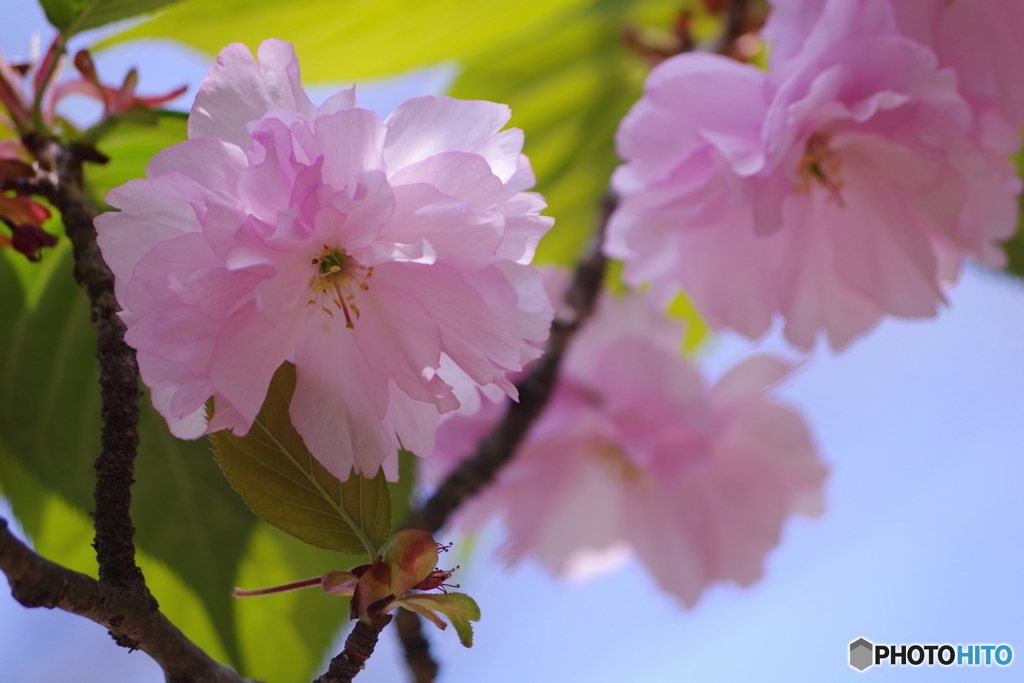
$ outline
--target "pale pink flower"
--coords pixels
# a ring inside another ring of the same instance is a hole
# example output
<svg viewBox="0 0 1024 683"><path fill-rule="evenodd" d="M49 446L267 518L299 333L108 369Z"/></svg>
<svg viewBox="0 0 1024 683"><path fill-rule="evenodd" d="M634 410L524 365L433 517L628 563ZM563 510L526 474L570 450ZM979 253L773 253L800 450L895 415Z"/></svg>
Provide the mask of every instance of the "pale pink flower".
<svg viewBox="0 0 1024 683"><path fill-rule="evenodd" d="M400 445L422 456L430 455L439 414L459 407L458 400L437 372L443 358L480 385L495 385L514 397L515 389L505 376L539 355L552 316L539 273L529 265L535 245L553 221L537 214L545 205L539 195L521 192L534 183L519 129L500 130L510 118L507 106L424 96L405 101L383 123L372 111L359 109L353 89L338 93L317 108L300 87L298 64L290 43L269 40L260 45L257 63L244 45L227 46L200 88L188 123L189 140L157 154L147 167L148 180L135 180L110 192L106 201L122 210L96 220L103 255L116 275L116 294L154 404L180 437L229 428L244 435L261 407L273 372L287 359L296 362L297 384L291 408L292 421L313 454L335 475L345 480L351 468L371 476L382 464L389 479L397 476L396 449ZM203 405L212 395L217 405L214 420L206 426Z"/></svg>
<svg viewBox="0 0 1024 683"><path fill-rule="evenodd" d="M958 88L978 112L995 109L1018 129L1024 127L1024 80L1020 75L1024 70L1024 3L1015 0L888 0L894 15L896 27L901 34L933 50L937 55L940 66L952 67L957 74ZM772 41L772 62L776 64L798 53L824 8L826 0L772 0L773 9L762 34ZM854 5L865 4L863 0L843 0Z"/></svg>
<svg viewBox="0 0 1024 683"><path fill-rule="evenodd" d="M596 315L572 341L553 398L497 481L458 513L456 525L471 529L494 517L503 518L509 534L502 553L510 563L531 555L558 574L576 572L585 558L628 548L646 565L661 587L691 606L712 581L731 581L747 586L760 576L764 555L778 543L782 524L791 513L819 514L825 470L800 415L770 399L767 391L787 375L788 366L776 358L760 355L744 361L709 389L699 372L681 356L681 326L658 315L639 294L620 299L604 298ZM473 450L474 443L495 424L505 404L484 397L475 414L466 407L442 421L435 457L426 463L428 477L437 480Z"/></svg>
<svg viewBox="0 0 1024 683"><path fill-rule="evenodd" d="M624 120L618 134L618 150L627 163L617 170L612 184L623 198L609 225L608 254L626 260L625 279L635 285L649 280L662 295L685 289L713 327L730 327L753 339L767 332L777 314L785 319L785 334L792 344L808 349L823 330L834 348L842 348L887 314L905 317L934 316L965 255L997 267L1005 261L997 241L1008 239L1016 229L1018 181L1003 144L991 144L990 134L1005 140L1005 130L994 132L977 122L958 91L954 71L939 66L933 51L897 33L888 0L828 1L797 53L765 72L715 56L687 54L665 61L650 74L643 97Z"/></svg>

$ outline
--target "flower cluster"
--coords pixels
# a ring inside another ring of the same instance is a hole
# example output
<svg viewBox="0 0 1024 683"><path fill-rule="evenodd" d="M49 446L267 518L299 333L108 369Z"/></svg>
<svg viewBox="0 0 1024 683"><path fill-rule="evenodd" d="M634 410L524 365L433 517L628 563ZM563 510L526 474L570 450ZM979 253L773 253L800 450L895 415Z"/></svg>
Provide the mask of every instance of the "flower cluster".
<svg viewBox="0 0 1024 683"><path fill-rule="evenodd" d="M456 524L472 529L492 517L503 517L509 530L504 556L510 563L530 554L557 573L572 573L596 555L628 549L636 554L663 588L693 606L706 586L721 579L748 585L759 577L764 554L778 543L782 524L791 513L818 514L825 471L801 417L768 397L768 391L788 374L787 364L770 356L755 356L740 364L709 388L696 369L680 355L682 326L664 318L639 293L622 298L604 297L596 314L570 343L552 400L494 484L459 511ZM428 478L439 479L452 469L499 420L505 402L478 395L440 425L436 456L426 463ZM464 390L478 394L468 383Z"/></svg>
<svg viewBox="0 0 1024 683"><path fill-rule="evenodd" d="M439 415L460 405L440 370L442 360L481 385L494 385L514 398L517 392L506 376L540 355L552 315L538 271L527 265L552 220L538 214L545 205L539 195L523 192L535 182L517 129L501 130L510 117L507 106L425 96L404 101L385 121L358 106L354 90L339 92L319 107L312 104L300 85L298 64L291 44L271 40L260 45L257 62L243 44L225 48L199 90L188 123L189 140L162 151L148 164L148 176L111 191L106 200L122 211L97 218L98 243L116 278L115 290L127 328L126 341L137 349L141 375L152 391L153 403L180 437L227 429L246 434L262 405L273 373L287 359L296 363L297 383L290 415L310 452L342 481L354 470L372 477L382 465L389 479L397 478L397 448L429 456ZM204 405L213 396L217 408L207 425Z"/></svg>
<svg viewBox="0 0 1024 683"><path fill-rule="evenodd" d="M623 199L609 226L606 253L626 260L625 278L632 284L648 282L665 297L683 288L714 327L730 327L753 339L767 332L778 314L785 319L785 335L792 344L809 349L823 330L834 348L844 347L887 314L908 317L931 316L944 301L943 288L954 280L965 256L996 267L1005 262L998 243L1014 234L1021 185L1008 158L1020 145L1017 129L1024 124L1024 49L1018 38L1024 27L1024 6L1014 0L777 0L764 34L773 40L771 68L767 72L714 55L685 54L665 61L650 74L643 97L624 120L618 134L618 149L627 163L616 172L612 183Z"/></svg>

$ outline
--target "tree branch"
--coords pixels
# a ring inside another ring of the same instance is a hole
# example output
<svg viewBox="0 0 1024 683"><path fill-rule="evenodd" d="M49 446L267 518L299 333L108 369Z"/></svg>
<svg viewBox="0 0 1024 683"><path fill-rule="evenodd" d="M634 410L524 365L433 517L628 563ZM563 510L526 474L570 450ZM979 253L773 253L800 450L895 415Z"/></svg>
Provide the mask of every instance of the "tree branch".
<svg viewBox="0 0 1024 683"><path fill-rule="evenodd" d="M532 364L526 376L516 385L519 392L519 401L510 405L501 423L481 443L474 455L462 461L437 488L433 494L421 508L411 513L407 527L423 529L436 534L446 523L449 517L464 501L473 496L492 481L503 465L510 460L520 442L551 397L565 350L572 337L591 314L603 280L606 261L602 249L606 224L617 203L615 196L608 192L602 202L599 224L586 254L577 265L574 277L553 322L545 354Z"/></svg>
<svg viewBox="0 0 1024 683"><path fill-rule="evenodd" d="M373 625L368 624L361 619L357 621L355 627L346 640L345 646L342 652L332 659L327 672L315 680L314 683L350 683L355 676L364 668L366 662L372 654L378 641L379 633L392 620L392 615L386 614L376 620Z"/></svg>
<svg viewBox="0 0 1024 683"><path fill-rule="evenodd" d="M524 378L516 385L519 392L519 403L511 403L501 423L482 441L474 455L462 461L438 487L423 507L410 513L406 527L423 529L435 534L446 524L449 517L462 503L488 485L509 460L535 420L547 404L553 392L562 358L570 340L592 313L604 278L606 259L603 254L603 245L607 222L617 206L617 198L610 190L602 199L597 229L586 253L577 265L573 280L565 295L562 307L556 312L545 354L533 364ZM398 631L408 665L417 683L432 683L440 667L430 654L428 641L422 632L419 615L400 609L398 617Z"/></svg>
<svg viewBox="0 0 1024 683"><path fill-rule="evenodd" d="M18 191L42 194L61 212L65 229L73 247L76 280L86 291L92 305L92 321L98 332L97 355L99 360L102 413L101 452L94 465L97 473L94 521L99 581L44 559L11 535L5 520L0 519L0 567L7 575L13 595L25 607L59 608L105 625L119 646L146 651L163 669L168 683L243 683L243 677L212 659L177 628L161 612L135 560L134 531L130 515L131 490L138 439L138 368L134 350L124 343L125 326L117 315L120 309L114 294L114 276L99 253L93 221L97 211L84 196L83 162L106 160L95 149L61 142L32 133L22 139L38 162L39 176L31 182L19 181Z"/></svg>
<svg viewBox="0 0 1024 683"><path fill-rule="evenodd" d="M432 683L436 677L439 669L439 665L430 654L429 642L423 632L422 625L422 620L416 613L403 609L399 609L396 618L396 625L399 638L403 646L407 665L413 676L415 683Z"/></svg>
<svg viewBox="0 0 1024 683"><path fill-rule="evenodd" d="M168 683L244 683L245 679L215 661L189 639L162 614L149 594L105 584L43 558L12 535L5 520L0 518L0 568L7 576L13 597L25 607L58 608L87 618L108 628L117 642L146 651L164 670Z"/></svg>
<svg viewBox="0 0 1024 683"><path fill-rule="evenodd" d="M124 342L125 325L117 315L120 310L114 294L114 276L104 261L97 244L93 222L96 212L85 196L82 169L84 160L97 153L93 150L72 145L65 146L53 139L27 135L26 143L36 157L43 172L38 183L40 191L61 213L66 232L73 245L76 281L86 290L92 305L92 322L98 331L97 356L99 360L102 414L101 452L94 465L97 475L95 494L95 543L101 582L127 588L145 586L142 573L135 561L134 530L130 517L131 489L138 443L139 398L138 373L135 351Z"/></svg>

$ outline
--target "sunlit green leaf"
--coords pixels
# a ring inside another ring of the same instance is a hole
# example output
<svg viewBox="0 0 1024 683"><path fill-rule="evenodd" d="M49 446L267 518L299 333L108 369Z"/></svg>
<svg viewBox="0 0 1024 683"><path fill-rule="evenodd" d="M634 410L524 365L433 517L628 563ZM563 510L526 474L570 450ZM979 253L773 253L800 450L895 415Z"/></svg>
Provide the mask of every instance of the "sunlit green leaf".
<svg viewBox="0 0 1024 683"><path fill-rule="evenodd" d="M94 201L102 207L101 201L109 190L132 179L145 177L145 168L151 158L160 150L187 139L186 124L188 115L171 111L153 112L157 117L155 124L139 120L122 121L103 136L97 147L111 159L107 164L89 164L86 169L87 186Z"/></svg>
<svg viewBox="0 0 1024 683"><path fill-rule="evenodd" d="M402 606L424 616L443 629L444 625L437 617L436 612L440 612L446 615L455 628L461 643L466 647L471 647L473 642L473 630L470 621L479 621L481 616L479 607L473 598L461 593L449 593L445 594L418 594L406 597L401 600Z"/></svg>
<svg viewBox="0 0 1024 683"><path fill-rule="evenodd" d="M117 21L152 12L179 0L39 0L50 23L68 38L82 31L99 27Z"/></svg>
<svg viewBox="0 0 1024 683"><path fill-rule="evenodd" d="M308 683L321 673L326 650L349 615L349 598L327 594L317 586L309 589L235 600L242 651L243 674L274 683ZM261 522L254 534L238 577L238 586L251 589L286 583L368 563L370 557L345 555L313 547Z"/></svg>
<svg viewBox="0 0 1024 683"><path fill-rule="evenodd" d="M586 0L521 0L514 4L476 0L311 0L221 0L217 2L187 0L173 6L157 18L112 39L120 41L143 37L164 37L176 39L213 55L230 42L242 42L253 48L267 38L279 38L295 43L306 82L364 79L398 74L411 69L454 59L466 64L489 52L493 45L511 35L526 34L558 17L566 9L586 4Z"/></svg>
<svg viewBox="0 0 1024 683"><path fill-rule="evenodd" d="M522 128L526 135L525 151L539 180L536 189L544 195L550 205L544 213L555 217L555 226L539 246L537 261L571 265L595 229L600 201L618 160L614 148L614 135L620 120L638 98L647 69L640 58L629 51L621 39L622 28L655 5L678 11L680 3L631 2L627 0L596 0L564 12L558 21L550 22L537 31L496 44L486 56L467 65L453 87L452 96L469 99L485 99L510 104L513 114L511 125Z"/></svg>
<svg viewBox="0 0 1024 683"><path fill-rule="evenodd" d="M391 533L391 506L387 484L382 470L373 478L367 478L353 472L345 482L339 481L311 455L291 423L289 409L296 382L295 366L287 361L275 373L263 405L248 433L240 437L227 430L210 435L217 461L237 491L260 517L297 538L321 548L354 554L369 553L373 556Z"/></svg>
<svg viewBox="0 0 1024 683"><path fill-rule="evenodd" d="M95 329L91 326L89 301L72 279L70 257L64 257L33 310L27 310L6 259L0 259L0 283L6 296L0 298L0 439L5 453L33 475L47 491L56 492L81 511L93 510L94 461L99 452L100 416ZM182 442L169 434L164 420L141 398L140 445L136 465L132 512L139 547L174 570L203 600L228 652L237 657L230 589L251 528L256 521L219 472L205 441Z"/></svg>

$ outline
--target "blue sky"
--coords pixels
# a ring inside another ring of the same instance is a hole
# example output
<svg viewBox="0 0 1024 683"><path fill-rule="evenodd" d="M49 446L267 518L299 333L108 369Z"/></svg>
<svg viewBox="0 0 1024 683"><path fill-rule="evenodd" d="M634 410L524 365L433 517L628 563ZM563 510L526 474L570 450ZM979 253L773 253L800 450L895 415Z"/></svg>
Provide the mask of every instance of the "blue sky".
<svg viewBox="0 0 1024 683"><path fill-rule="evenodd" d="M970 266L950 295L951 306L934 321L886 321L839 356L821 348L779 392L806 415L830 469L825 516L817 520L794 519L787 525L781 546L768 557L764 579L751 589L717 586L690 612L660 592L637 563L580 585L558 580L529 562L507 571L489 554L501 534L493 532L459 579L484 609L473 650L464 650L452 633L430 634L444 663L443 681L535 682L576 681L835 681L865 676L886 680L918 680L938 675L927 667L875 668L861 674L846 666L847 644L858 637L885 643L1008 643L1024 659L1024 587L1022 583L1024 523L1024 285L1009 278ZM118 649L100 627L69 614L19 608L4 590L0 596L0 668L6 680L30 683L63 680L73 670L77 681L155 683L163 678L145 655ZM165 43L122 47L97 56L101 74L118 80L133 63L140 65L143 92L161 92L186 82L197 86L212 59ZM359 88L363 102L384 114L405 96L442 90L455 71L443 68ZM0 30L0 45L8 56L26 55L31 29L43 27L41 12L26 0L9 0ZM755 345L724 335L709 346L702 361L716 375L752 349L785 349L778 336ZM405 681L395 643L387 634L360 681ZM1019 680L1017 660L1009 668L943 668L943 681ZM321 99L338 85L315 89Z"/></svg>

